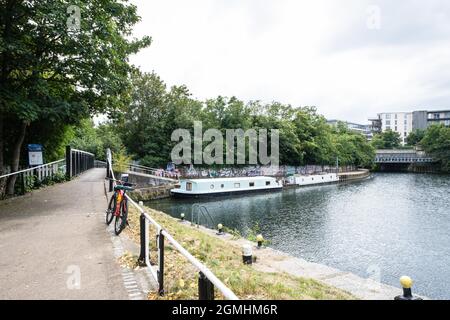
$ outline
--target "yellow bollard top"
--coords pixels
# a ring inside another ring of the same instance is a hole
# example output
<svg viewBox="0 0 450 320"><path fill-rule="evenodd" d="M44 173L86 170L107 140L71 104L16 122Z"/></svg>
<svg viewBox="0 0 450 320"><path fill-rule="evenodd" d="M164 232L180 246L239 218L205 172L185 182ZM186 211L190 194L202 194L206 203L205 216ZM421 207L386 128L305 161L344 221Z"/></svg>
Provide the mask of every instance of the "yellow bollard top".
<svg viewBox="0 0 450 320"><path fill-rule="evenodd" d="M262 235L260 234L258 234L256 238L257 242L262 242L264 239Z"/></svg>
<svg viewBox="0 0 450 320"><path fill-rule="evenodd" d="M408 289L410 289L412 286L413 282L411 278L407 276L403 276L400 278L400 282L403 288Z"/></svg>
<svg viewBox="0 0 450 320"><path fill-rule="evenodd" d="M218 229L222 229L223 227L223 226L220 222L217 227Z"/></svg>

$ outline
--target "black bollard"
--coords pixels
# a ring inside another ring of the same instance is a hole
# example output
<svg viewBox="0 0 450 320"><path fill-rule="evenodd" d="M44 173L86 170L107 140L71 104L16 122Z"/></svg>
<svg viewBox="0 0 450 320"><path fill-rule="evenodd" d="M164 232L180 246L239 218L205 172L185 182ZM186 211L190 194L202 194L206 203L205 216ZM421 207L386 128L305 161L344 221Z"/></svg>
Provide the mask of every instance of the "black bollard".
<svg viewBox="0 0 450 320"><path fill-rule="evenodd" d="M400 278L400 282L402 286L403 290L403 295L397 296L393 299L396 300L422 300L422 298L417 297L413 296L412 291L412 286L413 282L411 278L407 276L403 276Z"/></svg>

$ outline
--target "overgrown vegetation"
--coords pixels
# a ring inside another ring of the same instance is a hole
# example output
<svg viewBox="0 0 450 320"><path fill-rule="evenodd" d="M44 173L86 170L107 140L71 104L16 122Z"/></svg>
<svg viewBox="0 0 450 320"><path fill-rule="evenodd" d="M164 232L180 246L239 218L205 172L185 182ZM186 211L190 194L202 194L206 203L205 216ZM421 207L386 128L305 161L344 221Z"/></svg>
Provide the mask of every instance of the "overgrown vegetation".
<svg viewBox="0 0 450 320"><path fill-rule="evenodd" d="M18 170L25 142L40 143L47 147L46 152L47 156L59 151L66 138L71 126L79 124L80 120L101 113L113 116L128 103L129 75L133 68L129 61L129 56L150 45L150 38L146 37L139 39L131 37L133 27L139 20L135 6L126 2L113 0L97 1L76 1L72 3L60 0L22 1L5 0L0 3L0 176L8 166L13 172ZM7 194L13 194L16 176L12 176L8 181ZM73 13L77 9L82 15L82 20ZM0 194L3 190L3 183L0 187Z"/></svg>
<svg viewBox="0 0 450 320"><path fill-rule="evenodd" d="M278 129L280 133L279 143L280 163L284 165L325 164L335 164L337 157L342 165L352 165L370 167L374 157L374 150L363 135L348 130L346 126L341 124L336 128L329 126L323 116L318 114L315 107L295 107L277 102L265 103L258 101L245 102L235 97L227 98L221 96L203 101L195 100L185 86L174 86L169 89L161 78L154 73L141 73L135 72L132 79L131 104L126 108L118 129L129 152L146 165L154 167L164 165L171 160L171 150L178 141L171 141L171 133L178 128L188 129L193 136L194 121L201 121L203 132L211 128L220 129L224 134L226 129L268 129Z"/></svg>
<svg viewBox="0 0 450 320"><path fill-rule="evenodd" d="M273 273L257 271L252 266L247 266L242 263L241 249L223 240L211 236L193 227L181 223L177 220L161 212L148 209L154 219L162 225L193 255L208 266L214 273L221 280L241 299L355 299L349 294L311 279L305 279L282 273ZM198 299L197 275L198 271L166 241L165 262L165 286L166 296L160 297L156 294L150 294L149 299ZM137 210L130 208L130 222L131 228L126 229L128 234L137 242L139 242L139 218ZM121 259L122 263L135 267L136 256L128 254ZM156 263L155 257L157 256L154 238L150 242L152 260ZM216 290L216 297L219 299L224 298Z"/></svg>
<svg viewBox="0 0 450 320"><path fill-rule="evenodd" d="M438 125L436 124L427 128L422 139L418 143L426 152L439 162L442 172L450 172L450 127L447 127L442 124Z"/></svg>

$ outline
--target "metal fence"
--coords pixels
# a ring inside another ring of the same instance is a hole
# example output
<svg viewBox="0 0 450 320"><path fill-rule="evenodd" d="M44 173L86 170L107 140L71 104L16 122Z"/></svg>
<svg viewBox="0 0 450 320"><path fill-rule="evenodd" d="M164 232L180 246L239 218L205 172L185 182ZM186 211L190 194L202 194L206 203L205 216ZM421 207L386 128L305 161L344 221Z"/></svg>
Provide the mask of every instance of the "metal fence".
<svg viewBox="0 0 450 320"><path fill-rule="evenodd" d="M226 299L233 300L238 300L237 296L202 263L193 256L180 244L139 205L127 195L125 195L127 199L133 206L139 210L140 214L140 251L139 262L146 265L154 279L158 284L158 294L164 295L164 252L166 240L168 242L196 268L199 272L198 289L200 300L209 300L214 299L214 286L220 291ZM156 228L156 244L158 252L157 266L155 271L150 261L150 250L149 246L151 238L149 234L149 230L150 224ZM109 190L112 191L116 180L112 168L112 156L109 148L107 151L107 170L106 175L110 182Z"/></svg>
<svg viewBox="0 0 450 320"><path fill-rule="evenodd" d="M85 171L89 169L94 168L95 164L95 158L94 154L85 151L74 149L67 145L66 150L66 169L67 167L66 174L67 178L70 179L74 176L76 176Z"/></svg>
<svg viewBox="0 0 450 320"><path fill-rule="evenodd" d="M73 149L68 145L66 148L66 157L63 159L41 165L23 169L0 176L0 185L4 187L8 184L9 179L15 179L14 184L14 190L10 190L7 192L10 197L16 194L22 195L30 191L39 187L39 186L63 181L67 179L69 180L74 176L78 175L85 171L94 167L95 159L93 154L81 150Z"/></svg>

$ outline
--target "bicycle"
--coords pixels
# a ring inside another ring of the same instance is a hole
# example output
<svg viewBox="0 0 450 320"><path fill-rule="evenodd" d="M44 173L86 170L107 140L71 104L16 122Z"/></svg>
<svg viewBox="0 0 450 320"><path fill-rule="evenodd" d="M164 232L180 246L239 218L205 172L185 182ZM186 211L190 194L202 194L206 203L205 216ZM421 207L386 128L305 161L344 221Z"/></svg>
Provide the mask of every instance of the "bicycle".
<svg viewBox="0 0 450 320"><path fill-rule="evenodd" d="M128 223L127 216L128 218L128 201L126 196L126 192L134 190L133 184L119 180L113 180L121 183L114 186L114 192L109 202L108 207L106 211L106 224L110 225L115 216L114 230L115 234L119 235Z"/></svg>

